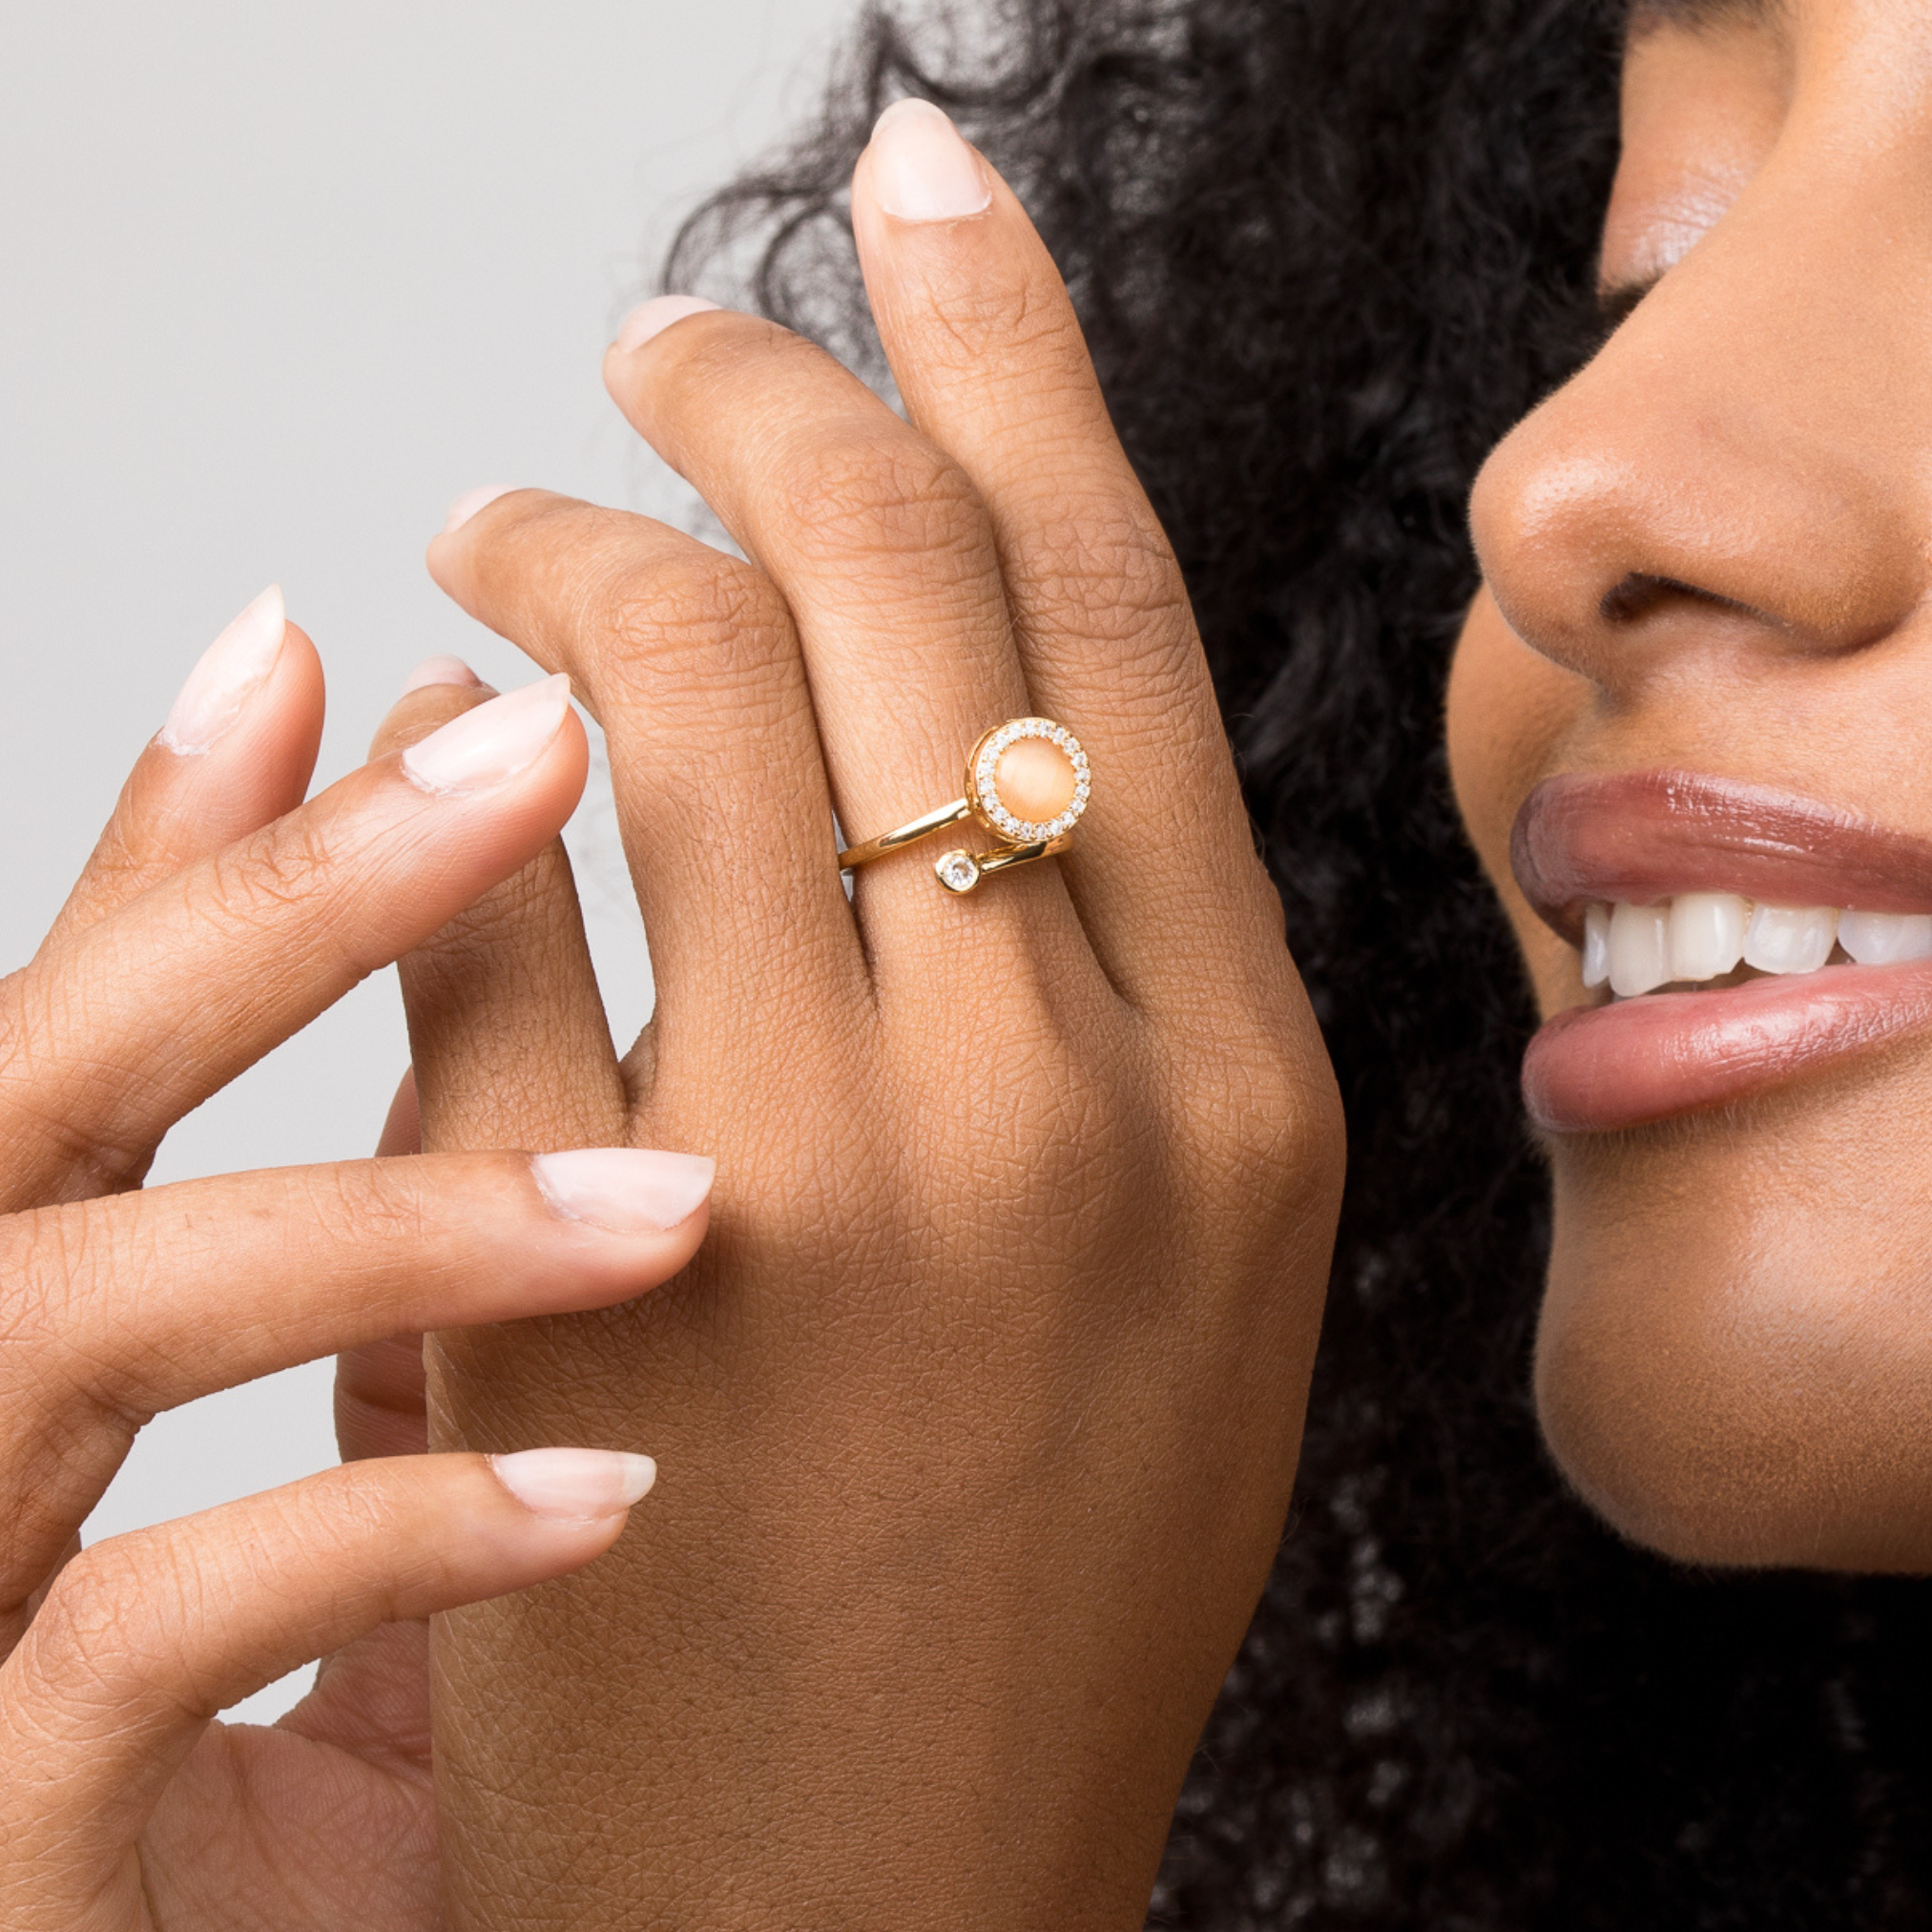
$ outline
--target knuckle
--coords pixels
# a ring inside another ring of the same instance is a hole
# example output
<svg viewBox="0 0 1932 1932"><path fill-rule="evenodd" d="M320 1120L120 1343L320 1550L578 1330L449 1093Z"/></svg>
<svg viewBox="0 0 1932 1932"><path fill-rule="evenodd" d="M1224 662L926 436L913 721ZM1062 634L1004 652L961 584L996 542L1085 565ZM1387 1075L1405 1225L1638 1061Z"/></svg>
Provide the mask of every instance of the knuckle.
<svg viewBox="0 0 1932 1932"><path fill-rule="evenodd" d="M700 656L709 664L719 651L731 652L783 632L787 618L782 599L762 573L736 558L696 548L641 562L632 557L617 562L600 583L588 587L578 615L580 631L595 637L606 654L623 664L680 664Z"/></svg>
<svg viewBox="0 0 1932 1932"><path fill-rule="evenodd" d="M1340 1190L1346 1135L1339 1092L1320 1054L1300 1050L1298 1028L1258 1028L1218 1049L1207 1080L1195 1080L1185 1103L1193 1143L1213 1184L1216 1202L1275 1203L1297 1217L1316 1210Z"/></svg>
<svg viewBox="0 0 1932 1932"><path fill-rule="evenodd" d="M1043 519L1012 565L1017 586L1027 606L1040 612L1047 625L1103 641L1127 642L1146 637L1150 630L1178 631L1191 642L1193 634L1191 607L1180 570L1166 536L1150 509L1133 504L1111 503L1067 511Z"/></svg>
<svg viewBox="0 0 1932 1932"><path fill-rule="evenodd" d="M84 1044L96 1023L95 1002L113 986L106 973L73 974L31 966L16 976L0 1004L0 1209L114 1193L138 1184L154 1153L154 1136L143 1126L166 1101L167 1083L159 1067L106 1060L87 1052Z"/></svg>
<svg viewBox="0 0 1932 1932"><path fill-rule="evenodd" d="M737 559L695 546L688 551L619 568L587 601L580 620L610 677L622 684L650 679L654 718L671 733L716 718L719 705L728 705L746 732L779 728L809 709L788 607L777 588L761 571ZM691 746L714 743L715 734L692 730Z"/></svg>
<svg viewBox="0 0 1932 1932"><path fill-rule="evenodd" d="M94 1240L85 1212L77 1206L55 1206L9 1215L0 1225L0 1361L41 1351L49 1340L72 1331L84 1292L80 1284L92 1274L91 1247Z"/></svg>
<svg viewBox="0 0 1932 1932"><path fill-rule="evenodd" d="M1027 375L1061 368L1090 369L1086 347L1070 305L1060 290L1044 291L1028 278L972 275L960 277L939 292L934 317L922 343L937 365L974 367L996 356L1002 369Z"/></svg>
<svg viewBox="0 0 1932 1932"><path fill-rule="evenodd" d="M98 1734L124 1722L129 1706L164 1700L188 1717L210 1718L223 1699L206 1678L207 1654L196 1640L197 1629L221 1614L225 1593L220 1577L206 1574L176 1525L109 1539L75 1555L54 1578L31 1624L23 1649L48 1702L67 1723Z"/></svg>
<svg viewBox="0 0 1932 1932"><path fill-rule="evenodd" d="M978 561L990 551L990 532L985 510L967 476L949 457L911 430L901 429L866 434L840 433L803 440L776 466L773 492L796 539L845 559L893 559L936 552L966 552Z"/></svg>
<svg viewBox="0 0 1932 1932"><path fill-rule="evenodd" d="M1011 1011L987 1035L998 1042L996 1056L976 1056L964 1081L949 1077L948 1104L957 1131L949 1137L959 1172L947 1174L948 1190L967 1189L992 1219L1037 1230L1060 1226L1099 1230L1118 1223L1113 1210L1131 1198L1158 1199L1168 1183L1152 1111L1134 1100L1132 1061L1104 1048L1092 1025L1070 1024L1041 1001L1028 1011Z"/></svg>
<svg viewBox="0 0 1932 1932"><path fill-rule="evenodd" d="M91 1680L98 1684L118 1673L114 1665L145 1649L136 1627L144 1615L142 1605L154 1603L159 1578L143 1574L115 1538L76 1553L53 1580L31 1624L32 1651L44 1676L56 1677L71 1690Z"/></svg>
<svg viewBox="0 0 1932 1932"><path fill-rule="evenodd" d="M93 1462L104 1435L120 1451L165 1402L169 1352L152 1343L132 1347L131 1309L139 1303L141 1286L195 1260L177 1240L164 1254L144 1195L133 1194L114 1201L112 1220L95 1202L52 1207L9 1216L0 1227L0 1393L33 1444L30 1453L55 1453L69 1470Z"/></svg>
<svg viewBox="0 0 1932 1932"><path fill-rule="evenodd" d="M238 844L212 855L204 866L196 909L202 924L240 935L249 933L278 912L301 905L310 910L319 881L338 865L343 857L327 814L300 810Z"/></svg>

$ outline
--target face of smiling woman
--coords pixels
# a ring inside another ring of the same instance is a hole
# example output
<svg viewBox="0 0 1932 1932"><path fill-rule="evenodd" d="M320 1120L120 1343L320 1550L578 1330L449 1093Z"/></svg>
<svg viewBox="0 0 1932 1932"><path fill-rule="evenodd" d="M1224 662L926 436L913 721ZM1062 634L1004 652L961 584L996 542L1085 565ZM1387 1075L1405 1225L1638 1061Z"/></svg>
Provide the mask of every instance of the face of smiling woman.
<svg viewBox="0 0 1932 1932"><path fill-rule="evenodd" d="M1555 1243L1538 1345L1535 1389L1548 1441L1578 1488L1627 1534L1694 1561L1932 1571L1932 0L1819 0L1693 6L1681 2L1634 22L1625 78L1625 148L1604 239L1605 288L1644 294L1598 358L1501 445L1479 480L1471 511L1486 589L1470 613L1451 682L1448 740L1459 801L1518 932L1547 1023L1525 1063L1525 1091L1554 1165Z"/></svg>

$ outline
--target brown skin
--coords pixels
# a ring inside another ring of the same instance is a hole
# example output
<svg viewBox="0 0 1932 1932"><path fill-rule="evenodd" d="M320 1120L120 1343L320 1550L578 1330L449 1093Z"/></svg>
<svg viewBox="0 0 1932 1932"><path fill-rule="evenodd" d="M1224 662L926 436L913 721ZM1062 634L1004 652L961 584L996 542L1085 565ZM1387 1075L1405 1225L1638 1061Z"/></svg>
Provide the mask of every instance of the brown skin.
<svg viewBox="0 0 1932 1932"><path fill-rule="evenodd" d="M577 1568L603 1553L625 1526L621 1506L563 1521L524 1505L481 1457L426 1455L398 1332L628 1300L676 1273L703 1238L702 1207L674 1230L619 1235L554 1215L521 1153L407 1157L414 1128L402 1106L379 1160L214 1177L144 1191L137 1184L173 1122L549 843L580 794L587 756L581 726L567 715L525 768L493 788L462 796L426 795L387 757L302 802L323 719L321 667L309 640L290 626L267 677L205 754L147 748L86 871L34 960L0 981L0 1923L10 1932L434 1931L444 1925L429 1755L426 1616ZM149 1417L199 1396L343 1350L342 1467L264 1495L80 1548L80 1528ZM318 1654L329 1658L317 1689L273 1728L213 1723L216 1714Z"/></svg>
<svg viewBox="0 0 1932 1932"><path fill-rule="evenodd" d="M1474 840L1508 908L1546 1014L1583 1002L1578 955L1529 912L1508 872L1508 827L1530 786L1549 774L1677 767L1782 787L1921 836L1932 830L1924 708L1932 681L1932 9L1900 0L1793 0L1784 8L1639 16L1626 67L1624 154L1605 235L1606 286L1656 282L1589 367L1512 432L1482 473L1471 512L1487 588L1471 612L1451 681L1448 726L1454 782ZM1926 1262L1932 1042L1922 1037L1786 1084L1737 1106L1635 1131L1553 1139L1557 1233L1537 1352L1536 1394L1548 1440L1581 1492L1632 1537L1693 1561L1915 1571L1932 1568L1932 1276ZM1605 594L1634 573L1682 586L1607 615Z"/></svg>
<svg viewBox="0 0 1932 1932"><path fill-rule="evenodd" d="M977 218L921 225L884 214L864 161L854 203L870 288L911 425L800 340L740 315L696 315L607 364L609 385L636 429L702 491L752 561L742 565L644 520L530 491L505 496L431 548L436 577L470 612L572 678L608 731L621 821L654 950L658 1013L622 1066L611 1056L561 869L528 880L405 969L428 1146L643 1139L717 1154L712 1236L671 1293L611 1315L438 1337L430 1361L437 1441L502 1448L572 1432L660 1459L649 1555L619 1548L583 1578L439 1624L438 1767L454 1924L463 1927L1137 1927L1188 1756L1272 1562L1289 1495L1341 1177L1338 1098L1252 840L1177 570L1109 426L1064 288L1005 186ZM849 907L833 860L832 814L863 838L958 794L963 754L988 723L1035 711L1066 721L1092 754L1095 800L1070 853L950 899L930 872L942 841L863 870Z"/></svg>

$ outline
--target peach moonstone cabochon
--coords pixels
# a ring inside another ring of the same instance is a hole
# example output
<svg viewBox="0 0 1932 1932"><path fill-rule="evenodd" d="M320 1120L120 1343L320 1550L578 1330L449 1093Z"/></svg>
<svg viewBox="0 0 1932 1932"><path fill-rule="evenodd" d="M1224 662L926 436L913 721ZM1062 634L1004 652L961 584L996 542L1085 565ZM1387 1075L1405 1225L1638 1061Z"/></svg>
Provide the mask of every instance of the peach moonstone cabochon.
<svg viewBox="0 0 1932 1932"><path fill-rule="evenodd" d="M1074 800L1077 775L1068 755L1052 742L1037 737L1023 737L1008 745L1000 757L995 772L995 784L1000 803L1021 820L1044 824L1056 819Z"/></svg>

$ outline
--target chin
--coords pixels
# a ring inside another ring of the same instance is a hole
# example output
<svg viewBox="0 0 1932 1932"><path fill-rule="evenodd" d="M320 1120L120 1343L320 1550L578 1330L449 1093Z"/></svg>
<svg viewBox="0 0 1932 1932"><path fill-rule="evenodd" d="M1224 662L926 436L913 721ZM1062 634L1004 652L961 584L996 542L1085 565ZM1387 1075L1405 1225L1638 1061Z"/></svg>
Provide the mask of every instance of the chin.
<svg viewBox="0 0 1932 1932"><path fill-rule="evenodd" d="M1932 1574L1932 1155L1918 1124L1932 1117L1932 1050L1920 1050L1731 1108L1615 1133L1564 1135L1551 1140L1555 1216L1550 1274L1536 1343L1535 1394L1541 1426L1554 1458L1580 1495L1626 1537L1680 1562L1710 1566Z"/></svg>

